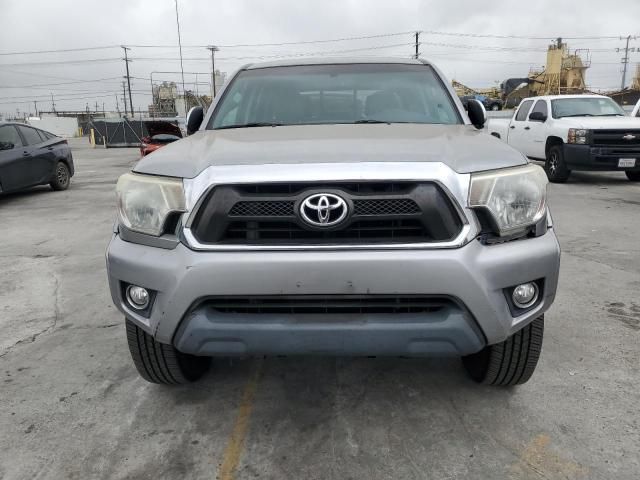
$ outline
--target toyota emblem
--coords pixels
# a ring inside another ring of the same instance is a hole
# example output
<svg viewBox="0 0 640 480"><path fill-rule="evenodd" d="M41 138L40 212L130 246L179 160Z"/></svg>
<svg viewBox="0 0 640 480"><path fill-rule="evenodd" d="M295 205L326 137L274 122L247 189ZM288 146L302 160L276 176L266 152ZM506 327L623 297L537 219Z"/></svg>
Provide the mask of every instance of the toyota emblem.
<svg viewBox="0 0 640 480"><path fill-rule="evenodd" d="M346 201L341 197L337 195L329 193L317 193L307 197L300 203L299 211L302 218L306 223L315 227L330 227L338 224L344 220L348 213L348 207Z"/></svg>

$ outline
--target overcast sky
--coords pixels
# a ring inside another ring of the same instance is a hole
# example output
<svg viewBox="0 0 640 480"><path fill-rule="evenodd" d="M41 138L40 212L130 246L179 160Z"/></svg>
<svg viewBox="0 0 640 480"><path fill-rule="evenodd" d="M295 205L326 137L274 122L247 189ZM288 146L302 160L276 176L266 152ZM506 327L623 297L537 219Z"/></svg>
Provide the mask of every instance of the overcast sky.
<svg viewBox="0 0 640 480"><path fill-rule="evenodd" d="M230 73L240 65L265 58L317 53L321 55L365 55L408 56L413 53L413 31L528 37L541 37L537 39L476 37L422 33L420 50L423 57L433 60L448 76L474 87L492 86L506 78L526 76L530 68L544 65L546 47L554 37L616 37L567 39L570 49L590 49L591 68L587 72L587 82L593 89L614 89L620 86L622 53L615 50L625 45L617 36L639 35L630 45L640 50L640 0L520 1L435 0L430 1L408 0L303 0L178 0L185 72L204 72L198 76L199 92L208 92L210 61L205 45L221 45L215 67ZM150 101L150 72L176 72L180 70L174 0L0 0L0 53L126 45L161 45L165 48L131 47L130 73L133 77L134 107L145 109ZM114 47L87 51L34 54L0 55L0 112L34 111L33 99L37 101L39 109L50 110L53 92L57 110L95 108L95 102L109 110L115 110L116 96L122 97L121 78L125 72L121 48ZM377 35L393 35L357 40L292 45L237 47L232 45L297 42ZM631 52L627 85L640 59L640 52ZM153 80L180 80L180 73L153 73ZM187 89L195 89L195 75L185 74ZM93 82L72 83L87 79Z"/></svg>

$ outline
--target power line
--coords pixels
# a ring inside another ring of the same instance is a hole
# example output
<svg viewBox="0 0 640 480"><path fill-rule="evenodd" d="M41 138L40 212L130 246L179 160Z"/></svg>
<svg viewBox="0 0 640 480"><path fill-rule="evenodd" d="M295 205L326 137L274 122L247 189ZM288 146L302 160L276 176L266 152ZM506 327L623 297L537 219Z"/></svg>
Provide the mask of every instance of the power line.
<svg viewBox="0 0 640 480"><path fill-rule="evenodd" d="M261 43L217 44L219 48L262 47L268 47L294 45L302 45L352 41L408 35L417 33L415 31L405 31L370 35L345 37L339 38L281 42ZM432 35L478 38L539 40L549 41L558 35L538 36L514 35L471 33L426 30L419 30L417 32ZM104 45L99 46L75 48L5 52L0 52L0 56L75 52L105 50L118 48L122 45ZM599 36L562 36L568 40L618 40L620 35L601 35ZM176 45L140 44L127 44L126 47L137 48L180 48ZM184 48L205 48L210 45L183 45Z"/></svg>
<svg viewBox="0 0 640 480"><path fill-rule="evenodd" d="M0 52L0 56L21 55L35 54L54 53L72 52L87 51L104 50L108 49L119 48L119 45L109 45L107 46L98 46L94 47L74 48L66 49L46 50L30 51L12 52Z"/></svg>
<svg viewBox="0 0 640 480"><path fill-rule="evenodd" d="M0 68L10 66L18 66L16 67L26 66L30 67L31 66L62 65L74 64L89 63L103 63L119 61L122 59L120 58L97 58L95 59L72 60L60 61L31 62L13 63L4 63L0 64Z"/></svg>
<svg viewBox="0 0 640 480"><path fill-rule="evenodd" d="M64 93L60 95L65 96L70 97L80 95L94 94L111 93L114 91L110 88L109 90L91 91L79 91L75 93ZM46 98L50 97L50 94L43 94L41 95L26 95L6 97L0 97L1 100L10 99L17 99L40 98ZM147 90L131 90L135 93L140 93L147 92Z"/></svg>
<svg viewBox="0 0 640 480"><path fill-rule="evenodd" d="M83 83L97 83L105 81L114 80L119 80L121 77L108 77L108 78L89 80L78 80L65 82L44 84L21 85L17 85L5 86L0 85L0 88L29 88L46 87L64 85Z"/></svg>
<svg viewBox="0 0 640 480"><path fill-rule="evenodd" d="M56 97L55 100L56 102L65 101L72 101L87 99L102 98L109 97L113 97L114 93L112 91L110 94L98 95L93 95L81 97L65 98ZM31 104L33 100L28 100L24 101L18 101L0 102L0 104ZM137 95L145 95L149 96L152 93L146 92L142 92Z"/></svg>
<svg viewBox="0 0 640 480"><path fill-rule="evenodd" d="M519 39L534 40L553 40L554 35L544 36L537 36L507 35L485 34L453 32L433 31L421 31L424 33L432 35L455 36L460 37L483 38ZM607 35L608 36L576 36L574 37L562 36L563 39L572 40L589 40L612 39L618 39L620 35L615 35L611 36Z"/></svg>
<svg viewBox="0 0 640 480"><path fill-rule="evenodd" d="M239 56L233 57L227 56L221 57L217 57L218 59L231 60L268 59L269 58L292 58L297 57L320 56L341 53L350 53L364 51L411 46L415 44L413 43L402 43L350 49L295 53L284 53L269 55ZM134 60L139 61L155 61L159 60L170 61L177 61L179 58L171 57L134 57ZM205 61L209 62L211 58L203 57L192 57L190 58L184 58L185 61Z"/></svg>
<svg viewBox="0 0 640 480"><path fill-rule="evenodd" d="M337 42L346 41L363 40L368 39L381 38L405 35L416 33L414 31L407 31L403 32L398 32L382 34L362 36L357 36L340 38L302 41L281 42L273 43L236 44L218 44L218 48L260 47L284 46L289 45L300 45ZM176 48L176 45L127 45L133 48ZM210 45L184 45L185 48L206 48Z"/></svg>

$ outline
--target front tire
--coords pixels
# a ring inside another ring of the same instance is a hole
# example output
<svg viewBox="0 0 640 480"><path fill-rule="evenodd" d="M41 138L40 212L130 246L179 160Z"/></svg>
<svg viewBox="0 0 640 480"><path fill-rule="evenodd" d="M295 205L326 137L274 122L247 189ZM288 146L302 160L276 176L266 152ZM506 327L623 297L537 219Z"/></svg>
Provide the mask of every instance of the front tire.
<svg viewBox="0 0 640 480"><path fill-rule="evenodd" d="M58 162L54 171L53 177L50 183L50 185L54 191L59 191L65 190L69 187L71 175L68 166L62 161Z"/></svg>
<svg viewBox="0 0 640 480"><path fill-rule="evenodd" d="M150 383L163 384L183 384L192 382L200 378L208 371L211 361L210 357L200 357L181 353L171 345L158 342L150 335L127 319L126 324L126 332L129 349L136 368L141 376Z"/></svg>
<svg viewBox="0 0 640 480"><path fill-rule="evenodd" d="M547 174L549 181L553 183L562 183L566 182L570 175L571 171L567 169L564 159L563 150L561 145L553 145L548 151L545 166L545 170Z"/></svg>
<svg viewBox="0 0 640 480"><path fill-rule="evenodd" d="M544 315L542 315L501 343L487 346L479 352L463 357L463 363L468 373L476 382L496 386L512 386L522 384L528 381L536 368L541 351L544 327Z"/></svg>
<svg viewBox="0 0 640 480"><path fill-rule="evenodd" d="M633 182L639 182L640 180L640 171L625 171L625 173L628 179Z"/></svg>

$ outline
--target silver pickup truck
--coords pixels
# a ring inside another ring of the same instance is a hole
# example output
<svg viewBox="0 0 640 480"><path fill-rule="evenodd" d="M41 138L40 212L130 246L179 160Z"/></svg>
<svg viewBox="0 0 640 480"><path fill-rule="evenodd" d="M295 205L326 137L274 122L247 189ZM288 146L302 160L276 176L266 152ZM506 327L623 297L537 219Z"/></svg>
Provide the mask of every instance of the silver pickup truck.
<svg viewBox="0 0 640 480"><path fill-rule="evenodd" d="M212 357L263 355L460 356L473 380L497 386L525 383L535 369L541 349L545 312L552 304L557 288L560 250L546 205L546 174L517 151L481 131L487 115L479 102L470 99L467 114L442 74L427 61L402 59L308 60L247 65L235 73L206 114L199 108L191 109L187 120L188 138L170 144L144 158L117 183L118 220L106 255L112 300L125 316L128 344L139 374L150 382L171 384L192 381L205 374Z"/></svg>

